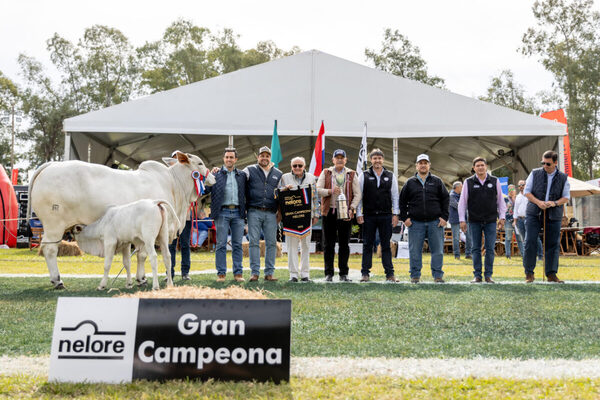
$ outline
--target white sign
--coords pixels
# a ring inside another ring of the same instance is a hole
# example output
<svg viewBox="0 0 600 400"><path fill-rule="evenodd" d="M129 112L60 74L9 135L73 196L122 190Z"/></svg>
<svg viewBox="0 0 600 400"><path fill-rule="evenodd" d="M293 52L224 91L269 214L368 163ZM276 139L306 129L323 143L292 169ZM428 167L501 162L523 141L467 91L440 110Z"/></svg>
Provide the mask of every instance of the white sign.
<svg viewBox="0 0 600 400"><path fill-rule="evenodd" d="M139 299L61 297L58 300L52 341L49 380L59 382L106 382L111 383L128 382L132 381L133 362Z"/></svg>

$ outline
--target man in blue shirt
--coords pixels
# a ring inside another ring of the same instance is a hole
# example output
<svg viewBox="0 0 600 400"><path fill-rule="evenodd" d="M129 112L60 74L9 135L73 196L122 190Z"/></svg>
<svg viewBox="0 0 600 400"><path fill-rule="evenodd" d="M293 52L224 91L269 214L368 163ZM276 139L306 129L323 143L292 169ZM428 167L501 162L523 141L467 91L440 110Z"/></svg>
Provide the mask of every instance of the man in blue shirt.
<svg viewBox="0 0 600 400"><path fill-rule="evenodd" d="M526 276L526 282L530 283L534 281L534 272L536 261L537 239L540 231L544 226L544 250L545 272L549 282L564 283L557 276L560 245L560 232L563 213L563 205L569 201L570 193L570 186L566 175L557 169L558 153L549 150L543 154L542 167L534 169L527 178L524 193L529 201L527 205L525 222L526 226L525 253L523 263Z"/></svg>
<svg viewBox="0 0 600 400"><path fill-rule="evenodd" d="M453 252L456 259L460 259L460 222L458 212L458 205L463 185L459 180L453 183L453 189L450 193L449 204L449 222L451 226L453 245ZM465 259L471 259L471 242L470 233L468 230L465 234Z"/></svg>

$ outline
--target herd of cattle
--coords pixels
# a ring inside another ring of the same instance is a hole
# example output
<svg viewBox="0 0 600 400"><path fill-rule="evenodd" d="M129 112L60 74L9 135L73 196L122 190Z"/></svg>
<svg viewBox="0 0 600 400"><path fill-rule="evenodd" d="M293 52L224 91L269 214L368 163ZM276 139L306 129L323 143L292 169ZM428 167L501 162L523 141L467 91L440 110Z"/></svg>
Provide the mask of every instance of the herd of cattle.
<svg viewBox="0 0 600 400"><path fill-rule="evenodd" d="M198 193L194 178L200 174L208 187L216 182L199 156L177 152L176 159L163 159L169 167L155 161L144 161L136 171L112 169L106 166L78 161L49 162L36 169L29 186L29 218L33 209L43 225L44 232L41 244L52 284L58 289L65 288L60 276L57 261L58 245L66 231L72 231L83 251L95 255L105 257L104 277L98 288L102 289L106 287L109 271L115 252L122 252L127 274L127 286L131 286L130 258L131 244L138 250L136 278L139 284L145 281L144 262L149 257L153 272L153 289L158 289L157 257L154 245L159 243L169 279L168 285L172 285L170 270L170 256L168 245L184 227L189 204L197 200Z"/></svg>

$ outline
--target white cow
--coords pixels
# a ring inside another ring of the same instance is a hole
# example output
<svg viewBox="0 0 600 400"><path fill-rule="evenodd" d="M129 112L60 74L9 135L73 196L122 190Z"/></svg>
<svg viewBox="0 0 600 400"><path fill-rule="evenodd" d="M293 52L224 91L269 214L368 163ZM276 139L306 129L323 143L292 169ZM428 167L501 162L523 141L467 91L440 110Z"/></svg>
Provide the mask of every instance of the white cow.
<svg viewBox="0 0 600 400"><path fill-rule="evenodd" d="M141 199L165 200L172 205L180 222L179 231L183 230L189 205L198 198L195 182L192 175L196 170L205 178L206 185L213 185L215 180L198 156L177 152L177 162L169 167L154 161L144 161L136 171L112 169L106 166L78 161L50 162L43 165L35 171L29 186L29 204L42 222L44 229L42 245L51 281L57 289L65 288L59 273L57 262L58 245L65 232L77 224L90 224L99 219L110 205L122 205ZM143 264L140 269L138 258L138 282L143 278Z"/></svg>
<svg viewBox="0 0 600 400"><path fill-rule="evenodd" d="M171 205L163 200L155 200L143 199L124 205L109 207L104 215L97 221L89 225L75 225L72 231L79 246L84 252L105 258L104 276L97 290L102 290L106 288L109 271L111 267L114 254L119 251L123 253L123 260L127 273L127 288L132 287L130 251L132 243L137 250L138 265L144 265L145 258L149 255L153 276L153 290L159 290L157 258L155 247L155 242L159 243L168 278L167 285L172 287L171 270L171 258L168 246L176 237L180 222Z"/></svg>

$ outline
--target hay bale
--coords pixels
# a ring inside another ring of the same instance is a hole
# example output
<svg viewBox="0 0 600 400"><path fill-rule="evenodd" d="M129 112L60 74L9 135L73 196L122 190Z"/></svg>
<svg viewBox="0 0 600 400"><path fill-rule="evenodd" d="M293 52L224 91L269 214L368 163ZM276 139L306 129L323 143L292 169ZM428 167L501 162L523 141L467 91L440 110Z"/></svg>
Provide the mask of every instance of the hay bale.
<svg viewBox="0 0 600 400"><path fill-rule="evenodd" d="M397 243L392 241L390 241L391 250L392 258L394 258L397 253ZM382 255L381 245L378 245L377 250L377 257L381 259Z"/></svg>
<svg viewBox="0 0 600 400"><path fill-rule="evenodd" d="M243 257L249 258L249 242L244 242L243 244L242 242ZM264 240L261 240L259 244L260 248L260 257L264 257L265 255L265 249L266 249ZM282 244L279 242L277 242L277 250L276 257L278 258L282 256Z"/></svg>
<svg viewBox="0 0 600 400"><path fill-rule="evenodd" d="M250 290L237 286L231 286L224 289L218 289L200 286L179 286L169 287L161 290L141 291L129 294L120 294L114 297L135 298L146 298L183 299L268 299L265 291L261 289L254 290Z"/></svg>
<svg viewBox="0 0 600 400"><path fill-rule="evenodd" d="M57 257L67 256L83 256L84 252L79 248L76 242L69 242L62 240L59 244L58 248L58 252ZM38 247L38 255L43 256L43 246Z"/></svg>

